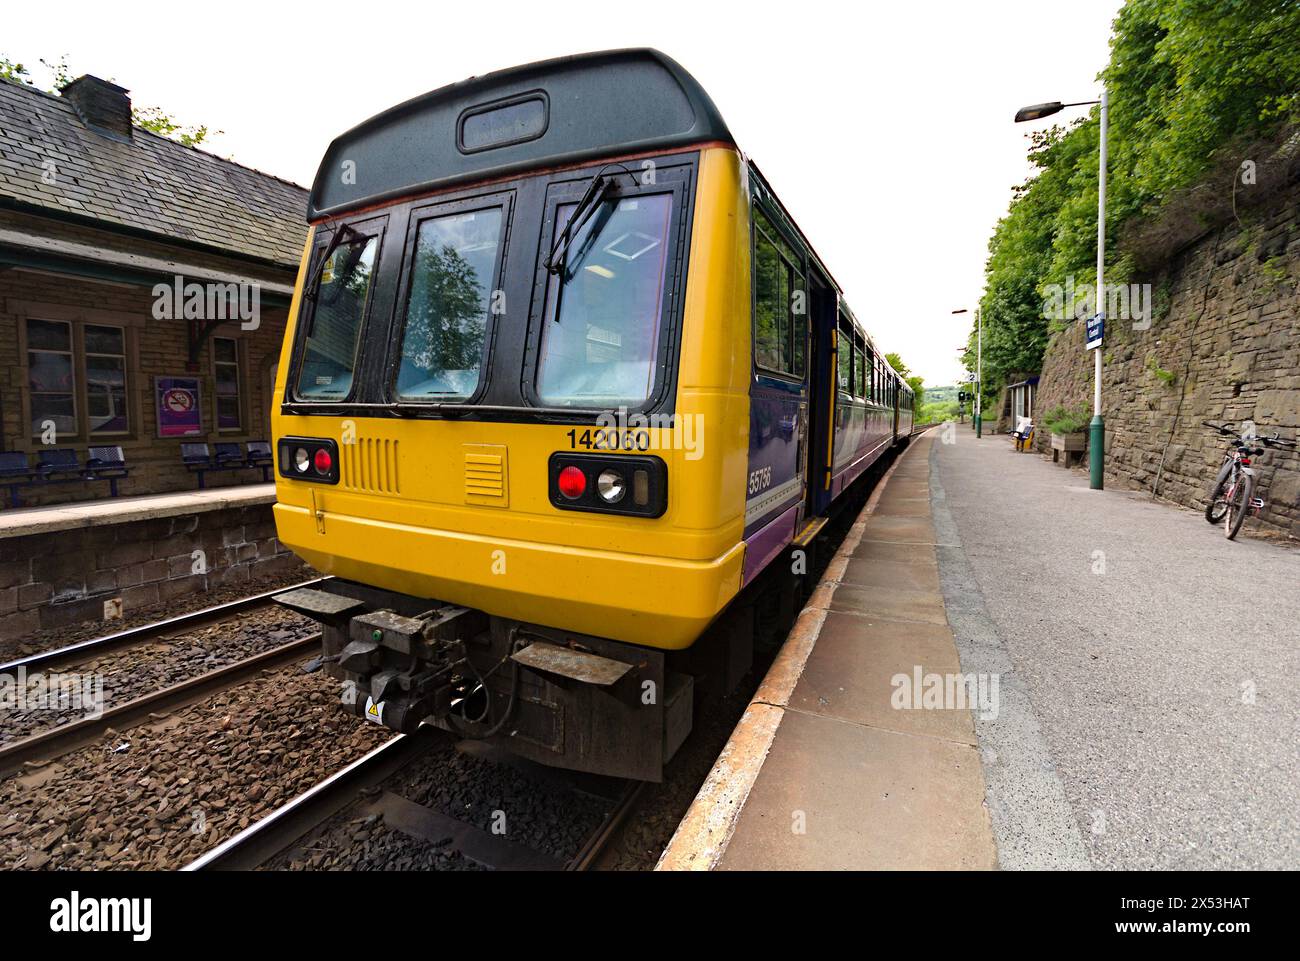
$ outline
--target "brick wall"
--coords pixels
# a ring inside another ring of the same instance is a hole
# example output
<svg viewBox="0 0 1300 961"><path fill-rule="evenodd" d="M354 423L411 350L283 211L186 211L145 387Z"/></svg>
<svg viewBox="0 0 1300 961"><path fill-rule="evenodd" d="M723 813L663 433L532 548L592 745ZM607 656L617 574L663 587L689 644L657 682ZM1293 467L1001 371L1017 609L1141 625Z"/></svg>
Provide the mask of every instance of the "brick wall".
<svg viewBox="0 0 1300 961"><path fill-rule="evenodd" d="M222 326L217 335L234 338L239 345L243 427L239 432L218 431L215 422L215 385L211 339L202 347L198 371L187 371L188 335L184 320L161 321L152 318L154 299L150 286L95 282L58 274L15 268L0 273L0 449L28 451L33 462L41 443L33 437L24 400L28 387L27 359L20 333L28 318L106 324L127 329L129 436L94 438L84 435L59 439L57 446L75 448L83 459L90 443L122 446L132 474L119 485L123 496L196 488L196 479L179 462L180 438L158 439L153 382L154 375L187 375L200 377L204 435L184 440L211 443L269 439L269 373L278 358L288 310L262 305L258 329L242 331L238 322ZM102 482L90 484L73 483L23 489L24 504L39 505L107 496L108 484ZM209 473L209 486L261 483L261 471ZM187 250L185 260L199 266L232 268L251 276L260 276L257 270ZM57 224L49 229L81 242L92 241L94 232ZM157 256L167 251L166 247L128 240L131 249ZM291 272L260 271L263 278L292 284Z"/></svg>
<svg viewBox="0 0 1300 961"><path fill-rule="evenodd" d="M20 638L31 633L103 618L105 601L121 597L124 613L165 603L177 597L306 568L277 539L270 503L0 539L0 639Z"/></svg>
<svg viewBox="0 0 1300 961"><path fill-rule="evenodd" d="M1104 350L1103 413L1106 420L1106 485L1151 490L1158 484L1158 496L1200 509L1225 449L1224 440L1201 426L1201 421L1255 421L1261 434L1297 438L1300 420L1300 185L1293 185L1262 213L1224 227L1197 241L1153 276L1133 279L1151 283L1157 305L1149 331L1133 330L1131 324L1108 320ZM1035 420L1058 405L1092 404L1093 356L1084 350L1082 323L1075 323L1052 339L1044 360ZM1300 455L1272 452L1257 460L1257 493L1268 502L1258 524L1300 538ZM1035 436L1040 451L1048 449L1050 437L1045 430Z"/></svg>

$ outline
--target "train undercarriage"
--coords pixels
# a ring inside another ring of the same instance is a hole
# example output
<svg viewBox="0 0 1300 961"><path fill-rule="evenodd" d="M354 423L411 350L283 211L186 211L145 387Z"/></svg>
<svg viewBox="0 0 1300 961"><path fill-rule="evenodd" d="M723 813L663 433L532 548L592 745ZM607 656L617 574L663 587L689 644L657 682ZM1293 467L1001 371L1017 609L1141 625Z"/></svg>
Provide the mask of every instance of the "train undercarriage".
<svg viewBox="0 0 1300 961"><path fill-rule="evenodd" d="M753 631L744 617L725 617L688 650L670 652L524 623L472 609L413 597L333 578L320 589L299 589L277 596L277 603L319 621L322 628L322 665L340 683L342 705L360 718L407 734L427 722L462 737L492 741L516 754L555 767L650 781L661 781L663 768L691 731L697 697L730 692L751 668Z"/></svg>

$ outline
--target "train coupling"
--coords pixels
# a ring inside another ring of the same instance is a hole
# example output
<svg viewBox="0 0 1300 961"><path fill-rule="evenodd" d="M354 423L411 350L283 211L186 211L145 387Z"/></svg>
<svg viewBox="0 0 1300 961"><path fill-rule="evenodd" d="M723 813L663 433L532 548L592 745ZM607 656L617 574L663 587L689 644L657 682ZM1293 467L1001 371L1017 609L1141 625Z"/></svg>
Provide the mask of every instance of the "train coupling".
<svg viewBox="0 0 1300 961"><path fill-rule="evenodd" d="M322 623L323 662L329 674L343 682L340 698L346 710L366 720L403 733L413 733L425 719L444 719L464 697L472 682L465 641L487 630L487 617L480 611L447 605L410 618L387 609L370 611L365 603L328 592L305 588L276 596L276 602Z"/></svg>
<svg viewBox="0 0 1300 961"><path fill-rule="evenodd" d="M405 733L413 733L425 719L445 719L464 690L468 660L461 630L473 635L487 628L485 615L465 608L448 607L417 618L406 617L384 609L350 618L347 643L337 655L337 664L345 679L342 702L351 712L369 721Z"/></svg>

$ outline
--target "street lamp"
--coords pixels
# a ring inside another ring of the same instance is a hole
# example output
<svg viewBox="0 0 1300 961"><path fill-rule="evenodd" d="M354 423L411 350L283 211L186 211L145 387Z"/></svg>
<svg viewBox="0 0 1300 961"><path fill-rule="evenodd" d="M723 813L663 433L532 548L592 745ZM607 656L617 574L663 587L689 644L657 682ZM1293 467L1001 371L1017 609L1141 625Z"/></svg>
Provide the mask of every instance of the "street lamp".
<svg viewBox="0 0 1300 961"><path fill-rule="evenodd" d="M975 395L973 409L973 422L977 439L982 438L982 322L980 309L976 307L975 314L977 329L977 365ZM964 308L952 311L953 315L964 314L968 311Z"/></svg>
<svg viewBox="0 0 1300 961"><path fill-rule="evenodd" d="M1096 326L1086 342L1093 345L1094 357L1094 415L1089 427L1090 489L1102 490L1104 486L1104 422L1101 409L1102 353L1101 346L1104 333L1105 307L1104 265L1108 130L1108 95L1104 86L1099 100L1071 103L1051 102L1027 106L1018 111L1015 116L1016 123L1035 120L1054 114L1066 107L1100 104L1099 161L1099 184L1096 277L1097 312L1093 320Z"/></svg>

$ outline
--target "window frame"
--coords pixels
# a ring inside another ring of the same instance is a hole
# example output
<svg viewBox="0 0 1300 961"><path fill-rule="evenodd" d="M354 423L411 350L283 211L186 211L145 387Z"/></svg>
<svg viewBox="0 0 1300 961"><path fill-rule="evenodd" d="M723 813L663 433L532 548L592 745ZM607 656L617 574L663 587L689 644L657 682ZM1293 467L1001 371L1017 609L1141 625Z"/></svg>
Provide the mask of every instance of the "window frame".
<svg viewBox="0 0 1300 961"><path fill-rule="evenodd" d="M491 309L492 293L501 289L506 275L509 243L516 201L515 190L496 187L485 192L451 198L436 198L414 204L408 211L396 294L389 328L386 352L391 373L383 388L382 396L385 402L402 407L435 408L441 405L476 405L490 388L493 349L497 339L499 318L505 314L496 314ZM424 400L401 397L398 390L401 355L405 340L407 313L414 282L419 230L424 223L446 217L499 209L502 214L498 237L498 245L489 292L489 309L484 322L483 344L479 359L479 374L474 392L464 399Z"/></svg>
<svg viewBox="0 0 1300 961"><path fill-rule="evenodd" d="M612 182L602 198L603 203L661 194L671 195L666 258L661 292L658 342L655 349L654 378L644 402L626 407L628 413L651 413L670 405L677 378L676 360L679 350L685 293L683 280L688 258L689 225L694 214L693 199L695 161L674 154L656 158L654 183L643 183L637 170L614 161L555 176L544 184L543 213L539 234L520 387L525 403L532 409L556 417L581 416L599 409L572 405L554 405L543 400L538 387L545 327L552 317L550 290L552 276L545 267L556 236L559 208L580 201L594 176L607 167L619 167L609 172Z"/></svg>
<svg viewBox="0 0 1300 961"><path fill-rule="evenodd" d="M79 364L77 346L77 323L72 321L33 316L23 318L23 337L24 387L28 403L28 407L23 434L29 440L40 437L41 433L33 429L33 421L36 416L34 400L35 396L70 396L72 401L72 430L67 432L56 431L56 440L60 437L79 439L83 436L81 430L83 422L80 396L83 386L79 381L78 373L83 383L85 377L84 362ZM54 354L67 357L72 380L71 388L67 393L33 390L31 375L32 365L30 356L34 353ZM66 351L31 347L30 325L33 321L51 324L60 324L67 328L67 339L68 347Z"/></svg>
<svg viewBox="0 0 1300 961"><path fill-rule="evenodd" d="M127 329L125 325L92 321L85 321L80 324L81 349L80 370L82 377L81 390L84 395L86 420L84 436L89 440L97 438L128 438L133 436L129 385L130 377L130 357L127 339ZM118 431L95 430L90 427L90 383L88 361L90 357L102 357L115 358L121 360L124 415L126 422L125 429ZM87 329L92 326L116 330L121 338L121 354L110 354L86 349L86 339Z"/></svg>
<svg viewBox="0 0 1300 961"><path fill-rule="evenodd" d="M757 195L751 199L750 222L751 352L755 375L774 378L792 383L804 384L808 376L808 353L809 329L807 255L801 244L795 243L786 232L780 217L776 216ZM759 232L768 233L760 223L760 216L771 228L777 242L771 244L786 267L794 267L800 286L791 289L785 303L790 334L786 347L792 360L798 355L803 369L797 372L772 368L760 362L757 331L758 311L757 261ZM801 315L794 312L791 301L794 290L803 290L805 310ZM796 354L795 323L802 326L803 351ZM796 256L798 263L792 262L786 252Z"/></svg>
<svg viewBox="0 0 1300 961"><path fill-rule="evenodd" d="M213 379L213 428L219 434L245 434L247 419L244 398L244 386L245 380L243 375L244 359L240 338L223 334L213 334L210 339L211 347L211 371ZM236 428L220 427L220 402L218 367L235 367L235 404L240 423ZM229 341L234 349L234 361L218 361L216 345L217 341Z"/></svg>
<svg viewBox="0 0 1300 961"><path fill-rule="evenodd" d="M286 401L293 405L304 405L314 408L336 407L354 402L360 385L368 332L373 322L377 290L385 257L385 246L389 217L388 211L378 216L363 217L357 220L341 220L317 226L312 238L312 249L295 324L293 353L286 383ZM299 392L301 372L307 349L308 331L314 321L316 302L305 297L305 284L314 277L321 259L335 232L346 226L364 238L376 240L376 250L372 274L358 326L352 361L352 378L347 395L342 397L324 398L303 397Z"/></svg>

